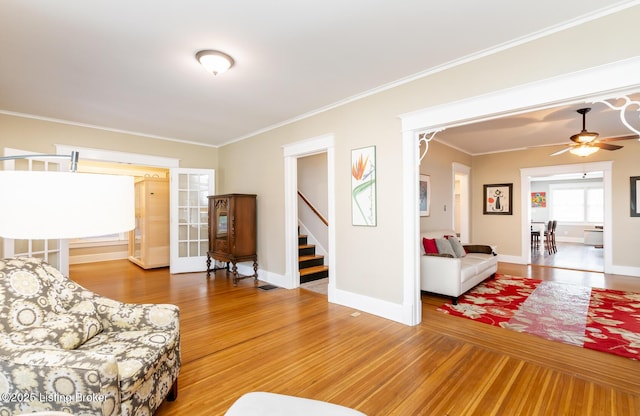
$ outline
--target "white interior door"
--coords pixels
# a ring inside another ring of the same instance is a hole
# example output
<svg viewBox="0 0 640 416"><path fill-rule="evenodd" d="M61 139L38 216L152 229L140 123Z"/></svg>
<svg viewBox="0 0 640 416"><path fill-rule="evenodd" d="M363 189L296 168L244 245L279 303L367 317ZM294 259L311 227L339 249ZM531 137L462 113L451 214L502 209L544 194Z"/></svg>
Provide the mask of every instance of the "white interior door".
<svg viewBox="0 0 640 416"><path fill-rule="evenodd" d="M170 273L179 273L205 271L208 246L208 196L215 194L215 170L205 169L173 168L170 173Z"/></svg>
<svg viewBox="0 0 640 416"><path fill-rule="evenodd" d="M34 240L12 239L3 239L3 257L26 256L40 258L59 270L65 275L69 275L69 249L68 240ZM50 171L68 171L69 167L69 161L65 160L41 158L28 158L30 159L10 160L4 162L4 169L9 170ZM35 155L36 153L16 149L4 148L4 156L31 155ZM56 203L53 201L43 201L43 204L52 203Z"/></svg>

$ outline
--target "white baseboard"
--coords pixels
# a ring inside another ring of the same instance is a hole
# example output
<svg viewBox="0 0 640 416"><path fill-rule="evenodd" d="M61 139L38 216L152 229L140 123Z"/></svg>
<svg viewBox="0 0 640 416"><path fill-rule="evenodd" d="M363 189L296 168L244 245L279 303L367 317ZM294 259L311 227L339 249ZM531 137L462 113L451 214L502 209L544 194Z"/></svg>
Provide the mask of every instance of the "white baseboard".
<svg viewBox="0 0 640 416"><path fill-rule="evenodd" d="M402 305L342 290L330 286L328 292L329 301L340 305L352 308L400 323L410 325L411 323L405 322L405 314Z"/></svg>
<svg viewBox="0 0 640 416"><path fill-rule="evenodd" d="M329 286L328 291L328 301L337 304L348 307L394 321L409 325L411 324L405 321L408 315L403 309L402 305L342 290ZM258 274L259 280L271 284L287 289L294 289L288 286L289 279L286 276L259 269ZM246 263L237 265L239 274L248 275L253 274L253 268L251 264Z"/></svg>
<svg viewBox="0 0 640 416"><path fill-rule="evenodd" d="M69 257L69 264L80 264L115 260L128 259L128 251L118 251L120 252L115 252L95 254L79 255L74 255Z"/></svg>
<svg viewBox="0 0 640 416"><path fill-rule="evenodd" d="M621 275L631 276L634 277L640 277L640 269L639 267L635 267L623 266L612 265L612 274Z"/></svg>
<svg viewBox="0 0 640 416"><path fill-rule="evenodd" d="M557 236L556 241L559 242L563 242L580 243L584 243L584 238L582 237L565 237Z"/></svg>
<svg viewBox="0 0 640 416"><path fill-rule="evenodd" d="M289 279L286 278L286 276L264 270L259 268L258 271L258 279L263 282L287 289L292 289L289 285ZM252 263L238 263L237 266L239 274L244 275L253 275L254 272Z"/></svg>
<svg viewBox="0 0 640 416"><path fill-rule="evenodd" d="M527 264L527 263L526 259L525 259L520 256L512 256L508 255L498 254L498 259L496 259L500 262L512 263L517 264Z"/></svg>

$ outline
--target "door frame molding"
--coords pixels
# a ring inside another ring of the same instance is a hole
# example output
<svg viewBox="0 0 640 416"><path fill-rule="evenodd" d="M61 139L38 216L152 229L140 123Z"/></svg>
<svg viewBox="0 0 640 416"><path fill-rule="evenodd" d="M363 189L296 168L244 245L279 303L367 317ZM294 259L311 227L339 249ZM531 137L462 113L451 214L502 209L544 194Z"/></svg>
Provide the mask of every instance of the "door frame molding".
<svg viewBox="0 0 640 416"><path fill-rule="evenodd" d="M328 300L331 302L335 301L335 272L336 268L335 231L335 159L334 134L327 134L289 144L283 146L285 186L284 192L285 208L285 275L278 284L288 289L299 287L300 283L297 260L298 244L297 230L298 222L297 189L297 159L303 157L321 153L327 153L327 170L328 232L328 263L329 271Z"/></svg>
<svg viewBox="0 0 640 416"><path fill-rule="evenodd" d="M131 164L158 167L170 169L173 168L178 168L180 159L140 154L109 150L66 145L56 144L56 154L69 154L73 151L77 151L82 159Z"/></svg>

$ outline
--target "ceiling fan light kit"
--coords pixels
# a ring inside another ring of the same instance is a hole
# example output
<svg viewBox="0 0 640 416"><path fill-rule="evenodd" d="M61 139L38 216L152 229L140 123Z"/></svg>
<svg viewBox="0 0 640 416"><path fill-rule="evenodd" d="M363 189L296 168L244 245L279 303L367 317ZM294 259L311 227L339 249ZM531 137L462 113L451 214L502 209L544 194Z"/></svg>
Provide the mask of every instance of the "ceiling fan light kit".
<svg viewBox="0 0 640 416"><path fill-rule="evenodd" d="M565 148L550 155L555 156L564 153L568 151L573 154L578 156L585 157L590 155L602 149L611 151L621 149L623 146L606 143L608 141L615 141L639 138L636 135L628 136L613 137L600 140L597 140L599 133L586 131L586 115L592 108L582 108L577 110L578 113L582 115L582 129L580 133L571 136L570 140L574 142Z"/></svg>

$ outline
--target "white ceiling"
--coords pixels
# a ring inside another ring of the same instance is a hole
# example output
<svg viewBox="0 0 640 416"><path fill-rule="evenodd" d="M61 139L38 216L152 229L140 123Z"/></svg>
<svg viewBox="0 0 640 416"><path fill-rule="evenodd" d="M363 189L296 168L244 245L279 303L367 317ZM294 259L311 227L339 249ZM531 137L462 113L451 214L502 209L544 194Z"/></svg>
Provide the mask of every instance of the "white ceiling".
<svg viewBox="0 0 640 416"><path fill-rule="evenodd" d="M590 108L586 115L585 123L587 131L599 133L598 140L623 136L636 136L635 132L626 127L622 122L620 111L614 110L602 102L588 104L582 103L564 105L512 116L450 128L436 134L435 140L474 155L544 146L573 144L569 137L582 131L582 115L576 111L581 108ZM640 108L635 104L631 104L625 112L625 120L634 128L640 132L640 118L638 112ZM627 101L623 98L609 99L608 102L618 108L622 107ZM627 97L632 101L640 102L640 94L632 94ZM550 154L563 148L555 146L549 149ZM616 141L610 143L625 146L625 141Z"/></svg>
<svg viewBox="0 0 640 416"><path fill-rule="evenodd" d="M3 0L0 5L0 112L30 116L215 146L230 142L419 76L433 69L527 38L592 19L637 3L633 1L590 0L541 0L534 2L486 0L427 1L423 0L328 0L318 1L282 0L271 1L173 0ZM560 143L582 127L575 108L563 108L508 119L505 125L488 124L487 136L478 136L478 126L461 127L443 132L440 137L471 154L530 146L529 135L540 144L539 121L557 121L565 130L548 135L549 142ZM206 72L193 57L200 49L217 49L232 55L237 63L230 71L216 77ZM587 127L606 135L594 109L587 121Z"/></svg>

